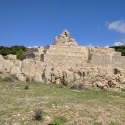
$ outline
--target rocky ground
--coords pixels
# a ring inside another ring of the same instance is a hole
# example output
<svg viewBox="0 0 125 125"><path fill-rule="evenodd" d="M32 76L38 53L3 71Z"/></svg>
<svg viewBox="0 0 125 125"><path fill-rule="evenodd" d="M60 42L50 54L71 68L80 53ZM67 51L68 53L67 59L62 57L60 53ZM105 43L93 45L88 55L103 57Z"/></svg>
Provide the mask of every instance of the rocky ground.
<svg viewBox="0 0 125 125"><path fill-rule="evenodd" d="M65 119L66 119L66 121L65 125L124 125L125 123L125 89L121 89L120 93L119 91L116 92L102 89L94 88L86 88L82 86L82 89L78 88L79 89L70 89L69 87L65 87L60 85L48 85L40 83L30 83L12 82L2 81L1 79L0 84L0 93L1 97L0 102L0 124L3 125L42 125L46 125L50 123L57 117L61 117ZM43 115L43 120L39 121L35 120L33 120L33 116L35 115L34 111L39 108L43 111L42 117Z"/></svg>

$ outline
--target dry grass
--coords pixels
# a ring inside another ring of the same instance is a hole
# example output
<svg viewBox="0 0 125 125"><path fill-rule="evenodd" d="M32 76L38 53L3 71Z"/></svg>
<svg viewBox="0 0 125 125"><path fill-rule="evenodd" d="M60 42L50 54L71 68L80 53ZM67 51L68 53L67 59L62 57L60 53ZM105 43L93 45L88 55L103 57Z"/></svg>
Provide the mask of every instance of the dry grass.
<svg viewBox="0 0 125 125"><path fill-rule="evenodd" d="M61 88L58 86L54 85L54 86L42 84L40 83L14 83L0 82L0 125L46 125L50 123L55 117L65 117L67 120L66 125L124 125L125 123L125 93L111 92L103 90L98 91L100 90L89 89L85 91L75 91L71 89L65 88ZM43 120L39 121L36 121L32 120L32 116L34 116L34 110L38 108L40 108L44 109L43 112ZM29 84L29 89L25 90L24 87Z"/></svg>

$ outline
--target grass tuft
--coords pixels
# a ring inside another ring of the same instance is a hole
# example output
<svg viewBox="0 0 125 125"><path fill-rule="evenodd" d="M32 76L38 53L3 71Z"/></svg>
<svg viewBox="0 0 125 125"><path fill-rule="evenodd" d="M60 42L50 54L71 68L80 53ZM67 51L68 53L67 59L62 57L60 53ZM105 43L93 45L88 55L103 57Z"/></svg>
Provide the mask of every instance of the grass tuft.
<svg viewBox="0 0 125 125"><path fill-rule="evenodd" d="M35 116L34 114L33 119L38 121L43 120L43 109L38 108L38 109L33 112L35 112Z"/></svg>
<svg viewBox="0 0 125 125"><path fill-rule="evenodd" d="M29 89L29 85L27 85L23 88L26 90Z"/></svg>
<svg viewBox="0 0 125 125"><path fill-rule="evenodd" d="M47 125L64 125L65 122L66 124L67 120L65 117L61 116L59 117L54 118L54 120L50 123Z"/></svg>

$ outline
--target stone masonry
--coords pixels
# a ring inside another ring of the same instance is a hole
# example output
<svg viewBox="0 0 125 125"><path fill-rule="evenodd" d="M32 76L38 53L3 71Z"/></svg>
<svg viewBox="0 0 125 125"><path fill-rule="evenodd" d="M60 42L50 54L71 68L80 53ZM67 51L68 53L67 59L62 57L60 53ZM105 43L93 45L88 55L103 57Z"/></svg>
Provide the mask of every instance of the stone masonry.
<svg viewBox="0 0 125 125"><path fill-rule="evenodd" d="M95 47L79 46L73 38L71 38L69 32L66 30L65 29L59 37L55 37L54 44L55 45L48 45L44 47L34 48L29 49L21 58L21 60L27 59L31 59L37 61L41 61L47 63L55 63L53 64L57 67L67 68L71 67L72 68L76 67L91 66L104 66L121 67L125 67L125 57L121 56L121 53L114 50L114 48L105 48Z"/></svg>
<svg viewBox="0 0 125 125"><path fill-rule="evenodd" d="M12 74L16 76L20 81L24 81L28 80L33 81L57 84L63 84L64 82L65 81L71 84L79 85L80 84L84 84L87 86L92 86L102 88L108 88L114 86L117 88L123 88L124 85L125 87L125 57L121 56L121 52L117 52L112 48L91 47L83 46L78 46L78 43L71 37L69 32L65 29L60 36L54 38L54 45L48 45L44 47L32 48L30 48L20 59L22 60L17 60L15 55L9 55L3 58L0 54L0 71L2 71L4 76L9 74Z"/></svg>

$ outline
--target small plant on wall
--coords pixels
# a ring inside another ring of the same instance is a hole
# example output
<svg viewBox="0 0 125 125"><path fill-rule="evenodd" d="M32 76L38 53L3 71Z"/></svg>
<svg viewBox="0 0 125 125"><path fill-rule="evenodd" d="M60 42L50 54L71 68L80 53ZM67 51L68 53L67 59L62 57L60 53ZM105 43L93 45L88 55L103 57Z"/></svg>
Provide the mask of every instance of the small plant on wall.
<svg viewBox="0 0 125 125"><path fill-rule="evenodd" d="M45 79L46 78L45 73L44 71L42 74L42 79Z"/></svg>

